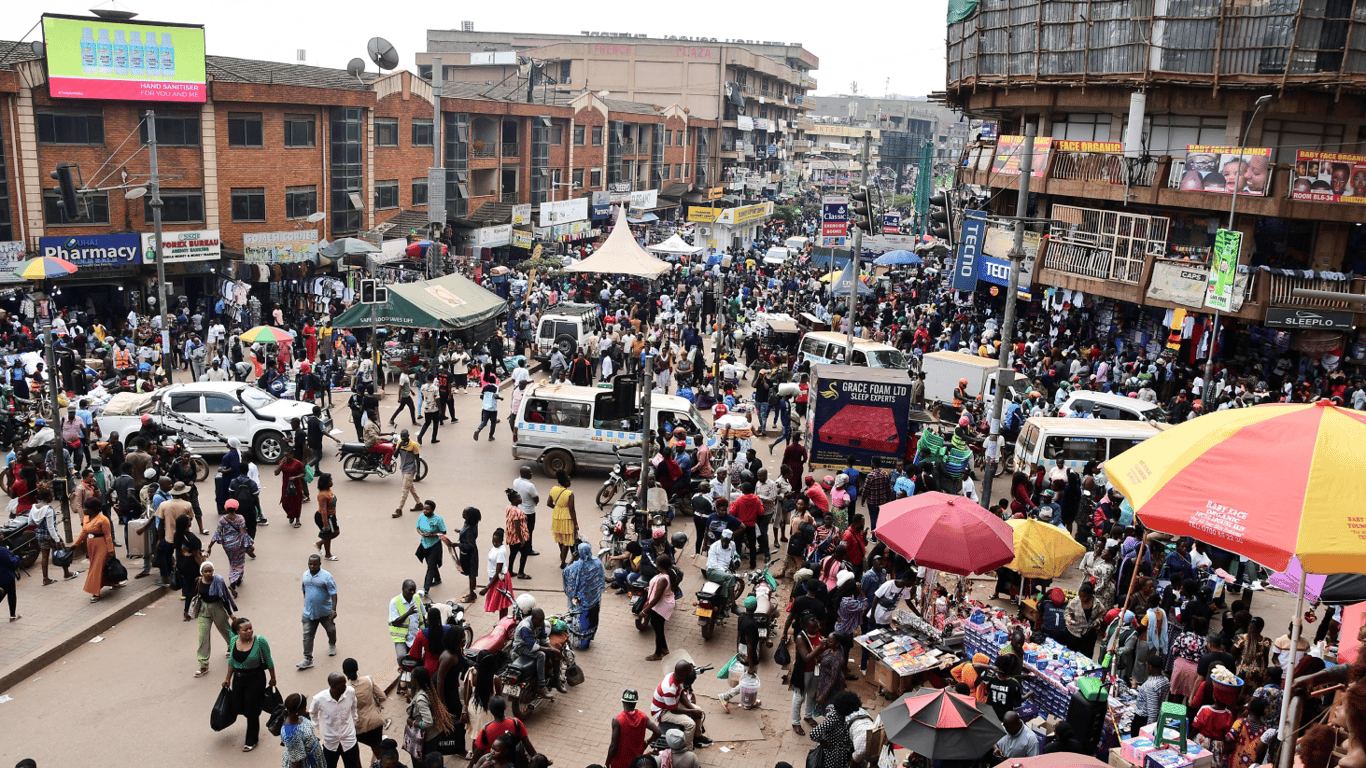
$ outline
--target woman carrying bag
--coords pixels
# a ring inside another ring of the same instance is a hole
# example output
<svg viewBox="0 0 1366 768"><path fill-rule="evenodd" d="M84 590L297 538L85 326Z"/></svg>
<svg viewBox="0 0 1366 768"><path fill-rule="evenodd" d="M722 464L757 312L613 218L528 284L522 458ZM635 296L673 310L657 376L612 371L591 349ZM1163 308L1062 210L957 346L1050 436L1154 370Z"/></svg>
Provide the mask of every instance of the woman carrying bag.
<svg viewBox="0 0 1366 768"><path fill-rule="evenodd" d="M194 677L203 677L209 670L212 631L215 627L230 646L230 628L233 614L237 608L226 582L222 577L216 574L214 564L206 560L199 565L200 576L190 584L192 595L189 613L197 621L198 633L197 659L199 667ZM189 520L186 516L178 520Z"/></svg>
<svg viewBox="0 0 1366 768"><path fill-rule="evenodd" d="M430 674L424 666L413 669L409 690L415 691L407 709L407 722L404 733L403 749L411 755L415 762L421 761L426 751L425 743L434 739L441 734L450 732L455 728L455 724L449 713L436 695Z"/></svg>
<svg viewBox="0 0 1366 768"><path fill-rule="evenodd" d="M233 628L235 633L229 644L230 653L228 673L222 685L232 692L233 712L247 720L247 732L243 752L252 752L259 740L261 706L267 687L276 688L275 670L269 644L264 637L256 636L250 620L243 617L238 617Z"/></svg>

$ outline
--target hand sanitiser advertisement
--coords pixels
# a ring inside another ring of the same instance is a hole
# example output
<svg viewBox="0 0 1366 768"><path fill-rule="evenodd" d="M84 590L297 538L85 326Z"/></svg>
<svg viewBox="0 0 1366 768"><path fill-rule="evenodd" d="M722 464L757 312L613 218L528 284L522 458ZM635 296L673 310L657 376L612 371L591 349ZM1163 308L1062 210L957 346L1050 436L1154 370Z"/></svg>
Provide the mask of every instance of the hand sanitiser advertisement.
<svg viewBox="0 0 1366 768"><path fill-rule="evenodd" d="M54 98L111 99L161 102L206 102L205 38L203 26L143 23L92 17L75 17L43 15L43 24L49 74L50 95Z"/></svg>

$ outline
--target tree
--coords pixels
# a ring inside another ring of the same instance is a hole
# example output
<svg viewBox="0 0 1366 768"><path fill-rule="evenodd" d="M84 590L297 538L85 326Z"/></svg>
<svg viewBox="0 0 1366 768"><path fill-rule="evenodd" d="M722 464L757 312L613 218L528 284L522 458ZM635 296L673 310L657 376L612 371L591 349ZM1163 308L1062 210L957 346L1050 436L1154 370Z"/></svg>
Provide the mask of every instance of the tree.
<svg viewBox="0 0 1366 768"><path fill-rule="evenodd" d="M773 213L773 218L785 222L790 223L796 220L800 214L800 209L794 205L776 206Z"/></svg>

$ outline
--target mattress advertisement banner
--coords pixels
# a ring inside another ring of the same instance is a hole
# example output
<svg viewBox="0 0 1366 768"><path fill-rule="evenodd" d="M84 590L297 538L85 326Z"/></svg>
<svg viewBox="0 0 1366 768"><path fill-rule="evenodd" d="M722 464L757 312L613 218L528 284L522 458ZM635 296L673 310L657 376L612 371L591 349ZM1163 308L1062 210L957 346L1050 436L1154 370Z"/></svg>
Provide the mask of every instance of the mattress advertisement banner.
<svg viewBox="0 0 1366 768"><path fill-rule="evenodd" d="M818 365L813 368L816 377L810 390L812 413L808 428L811 465L842 470L851 457L856 467L869 470L873 456L881 457L883 468L889 468L905 454L908 438L911 383L905 371L840 365Z"/></svg>

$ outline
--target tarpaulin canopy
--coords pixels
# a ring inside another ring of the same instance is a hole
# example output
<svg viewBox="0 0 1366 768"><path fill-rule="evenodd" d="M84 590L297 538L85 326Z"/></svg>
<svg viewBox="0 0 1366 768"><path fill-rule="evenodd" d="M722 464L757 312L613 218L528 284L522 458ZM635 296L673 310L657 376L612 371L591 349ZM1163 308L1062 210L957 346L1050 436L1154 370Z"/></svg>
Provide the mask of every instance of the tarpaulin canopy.
<svg viewBox="0 0 1366 768"><path fill-rule="evenodd" d="M580 272L627 275L645 278L657 278L670 271L672 265L651 255L637 243L626 224L624 209L618 209L614 226L604 243L589 257L563 269L567 272Z"/></svg>
<svg viewBox="0 0 1366 768"><path fill-rule="evenodd" d="M436 279L388 286L388 301L380 305L356 304L341 314L332 324L336 327L364 327L372 324L372 307L374 324L405 328L444 330L463 330L490 319L505 311L508 304L501 298L456 272Z"/></svg>
<svg viewBox="0 0 1366 768"><path fill-rule="evenodd" d="M870 296L874 291L860 280L855 282L851 263L845 269L835 280L831 289L832 295L839 296L848 296L856 284L859 296Z"/></svg>
<svg viewBox="0 0 1366 768"><path fill-rule="evenodd" d="M685 254L695 254L700 252L704 249L699 246L690 245L682 239L680 235L676 234L662 242L648 246L647 250L652 252L672 255Z"/></svg>

